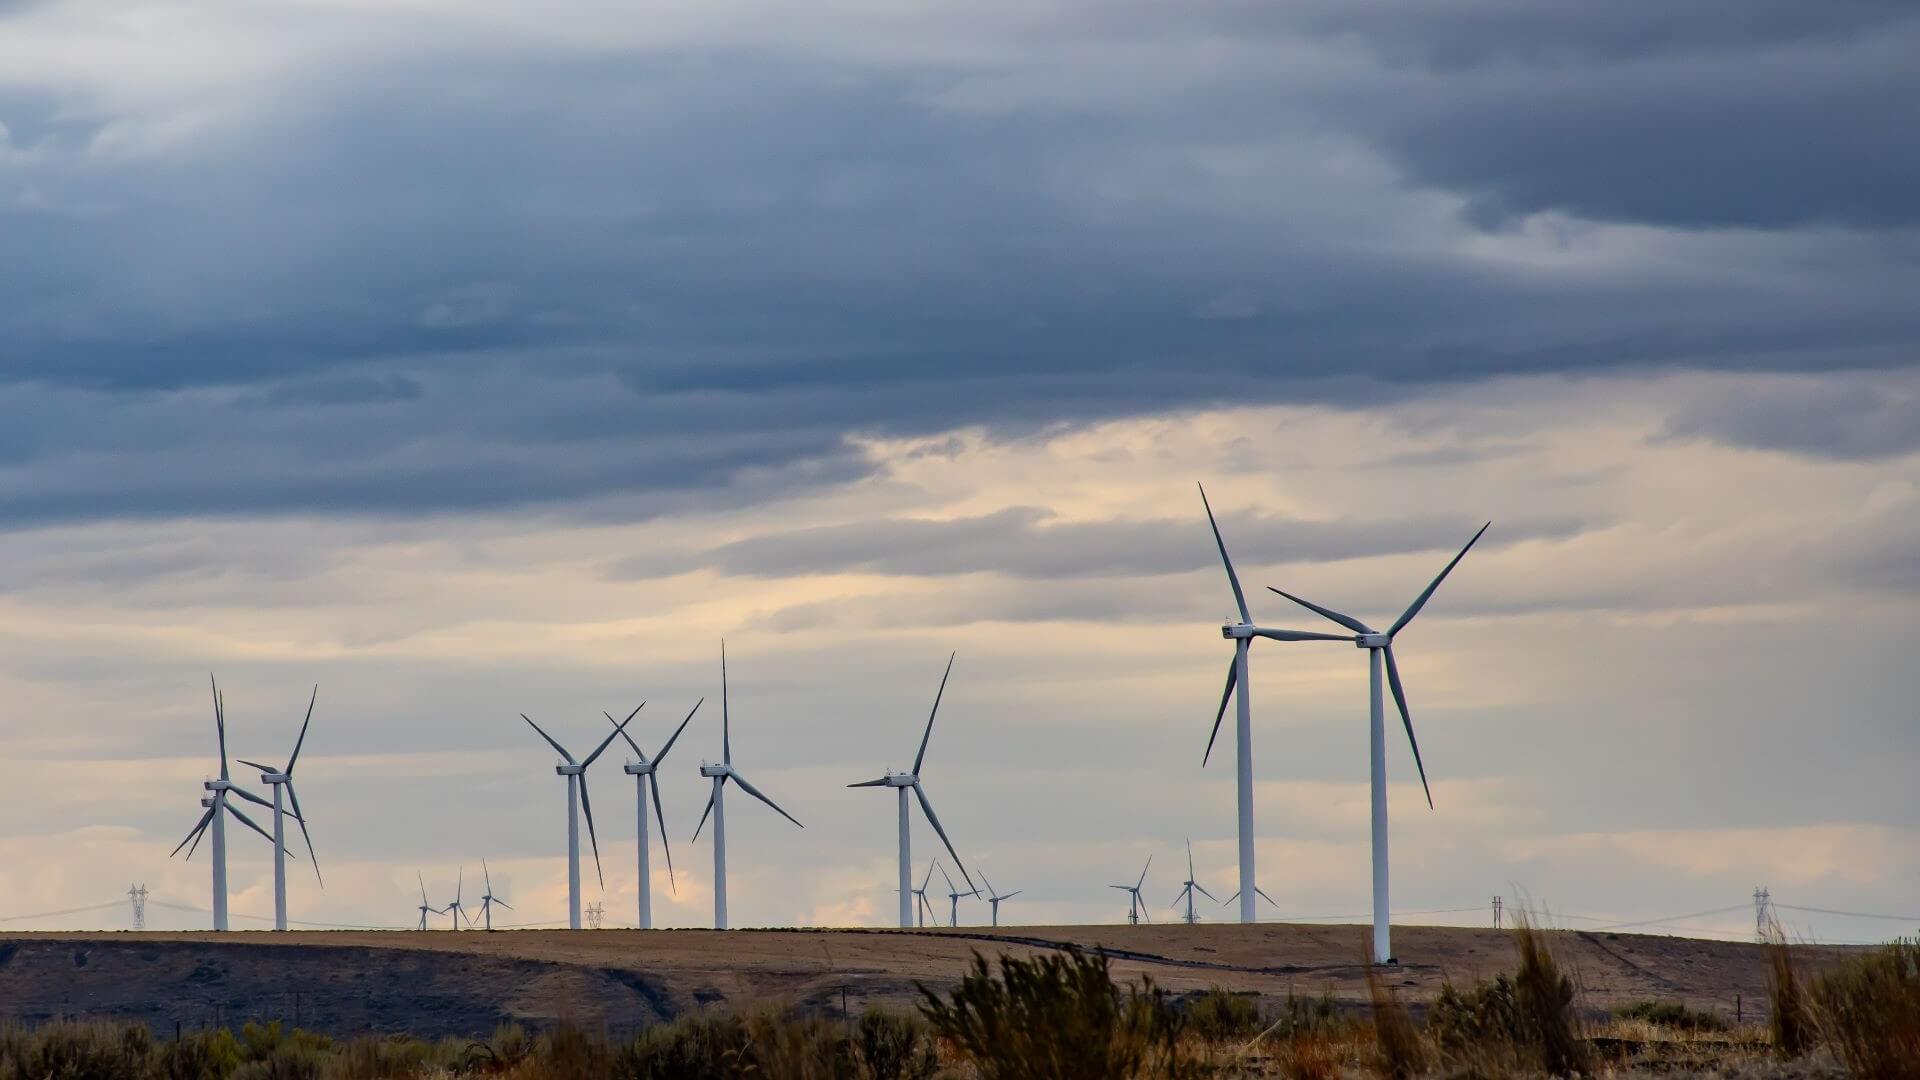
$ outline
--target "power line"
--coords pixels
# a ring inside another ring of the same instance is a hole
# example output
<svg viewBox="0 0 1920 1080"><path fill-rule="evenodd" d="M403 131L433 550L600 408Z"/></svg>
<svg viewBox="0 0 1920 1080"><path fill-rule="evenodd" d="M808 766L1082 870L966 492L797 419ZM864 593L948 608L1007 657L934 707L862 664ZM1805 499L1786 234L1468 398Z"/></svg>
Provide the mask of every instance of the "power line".
<svg viewBox="0 0 1920 1080"><path fill-rule="evenodd" d="M95 911L119 907L126 903L124 898L105 903L46 912L0 917L0 922L22 921Z"/></svg>
<svg viewBox="0 0 1920 1080"><path fill-rule="evenodd" d="M1920 915L1899 915L1864 913L1793 905L1775 902L1771 905L1776 908L1805 912L1848 917L1904 922L1920 923Z"/></svg>

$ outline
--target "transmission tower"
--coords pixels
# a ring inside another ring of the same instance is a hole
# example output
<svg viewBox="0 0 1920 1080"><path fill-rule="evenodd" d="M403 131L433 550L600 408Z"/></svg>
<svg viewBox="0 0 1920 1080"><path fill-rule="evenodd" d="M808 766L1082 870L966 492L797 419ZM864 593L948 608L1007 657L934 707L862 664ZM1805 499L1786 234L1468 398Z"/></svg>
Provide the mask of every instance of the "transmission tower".
<svg viewBox="0 0 1920 1080"><path fill-rule="evenodd" d="M145 929L145 911L148 891L144 884L130 886L128 894L132 907L133 924L132 929L137 931Z"/></svg>
<svg viewBox="0 0 1920 1080"><path fill-rule="evenodd" d="M604 905L597 901L588 905L585 910L589 927L596 930L601 928L604 916Z"/></svg>
<svg viewBox="0 0 1920 1080"><path fill-rule="evenodd" d="M1757 887L1752 894L1755 906L1756 930L1756 940L1763 943L1775 940L1779 935L1779 929L1773 915L1769 890L1765 886Z"/></svg>
<svg viewBox="0 0 1920 1080"><path fill-rule="evenodd" d="M1496 894L1491 900L1494 929L1500 929L1503 925L1503 898Z"/></svg>

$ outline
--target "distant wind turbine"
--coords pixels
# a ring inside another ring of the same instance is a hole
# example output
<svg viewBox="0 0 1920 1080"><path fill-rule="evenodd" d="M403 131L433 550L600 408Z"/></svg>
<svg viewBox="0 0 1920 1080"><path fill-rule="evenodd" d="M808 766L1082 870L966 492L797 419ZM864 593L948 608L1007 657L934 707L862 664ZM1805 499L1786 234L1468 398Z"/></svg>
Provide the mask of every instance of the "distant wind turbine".
<svg viewBox="0 0 1920 1080"><path fill-rule="evenodd" d="M1150 867L1152 855L1150 855L1137 882L1132 885L1120 884L1110 885L1110 887L1127 892L1129 896L1129 922L1136 925L1142 917L1151 922L1142 894L1142 890L1147 871Z"/></svg>
<svg viewBox="0 0 1920 1080"><path fill-rule="evenodd" d="M966 892L959 891L942 866L942 873L949 886L950 914L950 927L957 927L957 903L960 898L979 895L978 887Z"/></svg>
<svg viewBox="0 0 1920 1080"><path fill-rule="evenodd" d="M897 791L899 830L898 834L899 918L901 927L911 927L914 921L910 893L910 811L907 797L909 790L915 795L925 816L940 838L970 887L974 884L946 834L920 782L920 775L935 718L957 653L951 655L934 702L912 770L904 773L888 772L880 778L848 785L852 787L891 787Z"/></svg>
<svg viewBox="0 0 1920 1080"><path fill-rule="evenodd" d="M582 904L578 839L579 811L584 810L597 873L604 889L604 878L600 865L585 774L587 769L624 730L624 722L617 725L583 762L577 760L563 747L522 712L522 718L551 746L563 757L564 763L555 765L555 773L567 779L568 880L569 888L569 927L576 930L582 927Z"/></svg>
<svg viewBox="0 0 1920 1080"><path fill-rule="evenodd" d="M1256 877L1251 730L1248 663L1251 640L1257 637L1286 642L1309 640L1345 640L1339 636L1302 631L1258 627L1253 623L1244 593L1202 486L1199 491L1237 605L1238 621L1225 623L1221 629L1223 637L1235 643L1235 655L1228 671L1224 690L1203 761L1203 767L1209 758L1230 698L1236 701L1236 772L1239 872L1241 896L1240 921L1247 923L1255 921L1253 890Z"/></svg>
<svg viewBox="0 0 1920 1080"><path fill-rule="evenodd" d="M1183 899L1186 904L1185 921L1191 925L1199 921L1194 908L1194 895L1196 891L1217 903L1217 899L1195 880L1190 839L1187 843L1187 850L1189 866L1189 877L1183 884L1183 889L1173 900L1172 905L1177 908Z"/></svg>
<svg viewBox="0 0 1920 1080"><path fill-rule="evenodd" d="M228 813L272 843L274 837L227 800L229 794L271 809L274 804L232 783L226 749L223 696L210 675L213 693L220 766L219 779L203 781L203 788L212 794L202 800L204 811L197 823L169 856L176 854L191 841L193 845L188 851L187 858L191 858L201 836L210 831L211 841L213 930L224 931L228 929L228 892L225 825L225 818Z"/></svg>
<svg viewBox="0 0 1920 1080"><path fill-rule="evenodd" d="M287 902L287 886L285 864L286 851L282 802L282 787L287 800L291 802L292 812L301 829L318 882L324 887L306 823L293 784L293 770L302 749L317 697L317 684L311 695L308 709L292 752L284 768L277 769L242 759L239 763L260 770L262 782L268 784L272 791L274 859L275 929L282 932L288 929Z"/></svg>
<svg viewBox="0 0 1920 1080"><path fill-rule="evenodd" d="M462 902L464 883L464 866L459 871L457 882L456 897L443 909L443 913L449 913L452 917L451 929L457 931L461 929L461 920L466 911ZM473 922L469 915L467 920L469 927Z"/></svg>
<svg viewBox="0 0 1920 1080"><path fill-rule="evenodd" d="M495 905L512 911L510 905L493 894L490 878L490 872L483 858L483 876L485 880L486 890L481 899L481 913L485 931L491 931L491 910Z"/></svg>
<svg viewBox="0 0 1920 1080"><path fill-rule="evenodd" d="M1370 763L1372 808L1373 940L1374 963L1383 964L1394 962L1390 942L1390 912L1388 866L1388 835L1382 665L1408 737L1430 809L1433 804L1392 646L1395 636L1411 622L1458 563L1492 524L1485 523L1389 628L1383 633L1352 617L1275 588L1268 589L1354 632L1347 640L1368 651L1370 676Z"/></svg>
<svg viewBox="0 0 1920 1080"><path fill-rule="evenodd" d="M987 899L990 904L991 910L992 925L998 927L998 907L999 903L1018 895L1025 890L1017 890L1004 894L999 894L987 879L983 870L983 881L986 885Z"/></svg>
<svg viewBox="0 0 1920 1080"><path fill-rule="evenodd" d="M641 929L652 929L648 824L646 814L649 786L670 876L670 887L675 889L671 857L659 792L658 767L703 702L701 698L651 761L628 733L622 730L621 734L639 761L625 764L624 771L637 779L638 903L639 925ZM644 700L627 719L631 721L644 705Z"/></svg>
<svg viewBox="0 0 1920 1080"><path fill-rule="evenodd" d="M428 918L430 914L435 915L444 913L444 909L435 908L431 906L427 899L427 892L425 888L423 876L417 871L421 892L421 903L419 907L420 918L418 929L422 931L429 930Z"/></svg>
<svg viewBox="0 0 1920 1080"><path fill-rule="evenodd" d="M925 927L927 916L932 909L926 894L932 874L939 864L937 859L930 864L921 886L910 890L912 895L915 899L919 927Z"/></svg>
<svg viewBox="0 0 1920 1080"><path fill-rule="evenodd" d="M731 764L730 741L730 721L728 707L725 650L722 642L723 703L723 761L718 764L702 763L700 774L712 780L712 794L694 834L696 840L710 814L716 825L714 839L714 929L726 929L728 925L727 914L724 791L727 782L732 781L746 793L764 803L798 827L804 827L745 779Z"/></svg>

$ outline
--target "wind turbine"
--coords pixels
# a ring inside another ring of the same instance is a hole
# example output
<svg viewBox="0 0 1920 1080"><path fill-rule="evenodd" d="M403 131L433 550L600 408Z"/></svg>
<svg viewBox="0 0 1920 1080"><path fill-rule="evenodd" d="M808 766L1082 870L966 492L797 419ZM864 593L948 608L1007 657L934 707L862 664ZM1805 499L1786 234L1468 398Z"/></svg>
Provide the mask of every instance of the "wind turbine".
<svg viewBox="0 0 1920 1080"><path fill-rule="evenodd" d="M483 858L483 874L486 884L486 890L481 899L481 913L485 931L491 931L491 907L497 906L511 910L511 906L504 901L493 895L490 880L490 872Z"/></svg>
<svg viewBox="0 0 1920 1080"><path fill-rule="evenodd" d="M228 900L225 826L226 813L230 813L242 823L270 841L274 838L228 800L229 793L262 806L273 807L271 803L231 782L225 739L223 696L210 675L214 704L220 763L220 778L203 782L203 788L212 794L202 800L204 811L195 826L169 856L176 854L192 840L194 846L188 849L187 859L191 858L201 836L211 830L213 930L224 931L228 929Z"/></svg>
<svg viewBox="0 0 1920 1080"><path fill-rule="evenodd" d="M723 699L723 761L718 764L703 763L699 774L712 780L712 795L693 836L696 841L710 813L715 821L714 854L714 929L727 929L727 916L724 802L723 798L725 785L730 779L748 794L761 801L799 827L804 827L739 774L731 764L730 743L730 723L727 700L727 680L724 641L722 647Z"/></svg>
<svg viewBox="0 0 1920 1080"><path fill-rule="evenodd" d="M282 787L287 800L291 802L293 816L300 826L318 882L324 887L305 821L293 785L293 769L304 742L317 697L317 684L310 698L309 706L294 748L284 768L276 769L240 758L240 763L259 770L262 782L269 785L272 791L274 859L275 929L282 932L288 929L283 800Z"/></svg>
<svg viewBox="0 0 1920 1080"><path fill-rule="evenodd" d="M959 898L980 895L977 887L968 892L960 892L942 866L941 871L949 886L950 914L950 927L957 927L957 903Z"/></svg>
<svg viewBox="0 0 1920 1080"><path fill-rule="evenodd" d="M1150 866L1152 856L1150 855L1137 882L1133 885L1119 884L1109 886L1127 892L1130 898L1129 909L1129 922L1136 925L1143 916L1151 923L1150 916L1147 912L1141 893L1147 871Z"/></svg>
<svg viewBox="0 0 1920 1080"><path fill-rule="evenodd" d="M987 898L991 908L992 925L998 927L998 904L1020 894L1024 890L1018 890L1005 894L999 894L987 879L983 870L983 881L986 885Z"/></svg>
<svg viewBox="0 0 1920 1080"><path fill-rule="evenodd" d="M1394 962L1390 945L1390 911L1388 865L1388 835L1382 667L1384 671L1408 737L1430 809L1433 804L1392 646L1395 636L1411 622L1458 563L1492 524L1486 522L1383 634L1352 617L1275 588L1268 589L1354 632L1343 638L1368 651L1370 678L1370 760L1372 814L1373 962L1383 964Z"/></svg>
<svg viewBox="0 0 1920 1080"><path fill-rule="evenodd" d="M641 929L652 929L648 825L646 812L650 778L653 804L670 875L670 886L675 888L671 858L659 792L657 769L674 743L703 702L703 697L694 707L653 759L649 760L632 737L622 729L621 734L639 760L625 764L624 771L636 778L637 794L639 925ZM644 700L628 718L629 723L644 705Z"/></svg>
<svg viewBox="0 0 1920 1080"><path fill-rule="evenodd" d="M936 859L929 867L921 887L909 890L915 899L919 927L925 927L927 914L931 909L931 905L926 896L927 889L930 883L931 875L939 865Z"/></svg>
<svg viewBox="0 0 1920 1080"><path fill-rule="evenodd" d="M1189 865L1189 877L1184 883L1181 891L1171 903L1176 909L1184 898L1186 904L1185 921L1191 925L1199 921L1194 909L1194 895L1196 891L1217 903L1217 899L1195 880L1190 839L1187 843L1187 850Z"/></svg>
<svg viewBox="0 0 1920 1080"><path fill-rule="evenodd" d="M892 787L897 793L899 824L899 916L901 928L913 926L913 910L910 898L910 813L907 796L910 790L917 798L925 816L955 860L969 886L973 887L970 877L937 817L921 784L919 775L930 738L931 730L956 654L951 655L934 702L912 770L905 773L890 772L877 779L848 785L852 787Z"/></svg>
<svg viewBox="0 0 1920 1080"><path fill-rule="evenodd" d="M461 867L457 881L456 896L442 912L452 914L452 929L457 931L461 929L460 925L462 916L465 912L462 900L464 884L464 867ZM467 922L471 926L472 920L469 915Z"/></svg>
<svg viewBox="0 0 1920 1080"><path fill-rule="evenodd" d="M1203 762L1204 768L1214 745L1229 699L1236 699L1236 771L1239 874L1242 899L1240 914L1242 923L1254 922L1255 842L1253 815L1253 784L1248 659L1252 638L1260 637L1287 642L1310 640L1346 640L1340 636L1293 630L1264 628L1254 625L1243 591L1202 487L1199 492L1236 601L1238 621L1222 625L1221 636L1234 642L1235 651Z"/></svg>
<svg viewBox="0 0 1920 1080"><path fill-rule="evenodd" d="M429 930L428 919L429 914L443 914L444 910L431 907L427 899L423 876L417 873L420 883L422 901L419 908L420 918L418 929L424 931Z"/></svg>
<svg viewBox="0 0 1920 1080"><path fill-rule="evenodd" d="M554 767L557 774L567 778L567 810L569 901L569 924L571 929L581 929L581 901L580 856L578 845L578 811L584 809L598 875L604 887L585 776L586 770L624 729L624 721L618 724L583 762L577 761L569 752L522 712L522 718L551 746L566 760Z"/></svg>

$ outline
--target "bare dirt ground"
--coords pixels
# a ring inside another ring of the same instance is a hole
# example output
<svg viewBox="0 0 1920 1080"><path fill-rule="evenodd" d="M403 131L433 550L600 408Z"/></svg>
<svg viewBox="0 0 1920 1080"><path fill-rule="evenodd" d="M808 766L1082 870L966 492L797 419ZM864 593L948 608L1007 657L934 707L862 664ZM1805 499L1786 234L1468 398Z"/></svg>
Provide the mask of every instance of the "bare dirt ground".
<svg viewBox="0 0 1920 1080"><path fill-rule="evenodd" d="M1121 982L1147 977L1174 993L1220 987L1275 998L1326 993L1355 1008L1367 1000L1362 926L1219 925L974 928L912 930L396 931L0 934L0 1016L33 1021L59 1016L143 1020L156 1029L278 1018L338 1034L385 1031L473 1037L509 1019L541 1024L563 1018L619 1032L706 1007L837 1009L884 1005L907 1009L920 1000L917 983L940 989L955 983L976 954L1028 956L1073 945L1107 950ZM1757 945L1645 935L1553 931L1551 945L1582 986L1581 1005L1592 1012L1639 999L1674 1001L1752 1020L1765 1003L1765 956ZM1508 932L1459 928L1395 927L1399 963L1385 982L1416 1009L1450 980L1465 984L1511 969L1514 953ZM1802 959L1817 967L1850 951L1802 949Z"/></svg>

